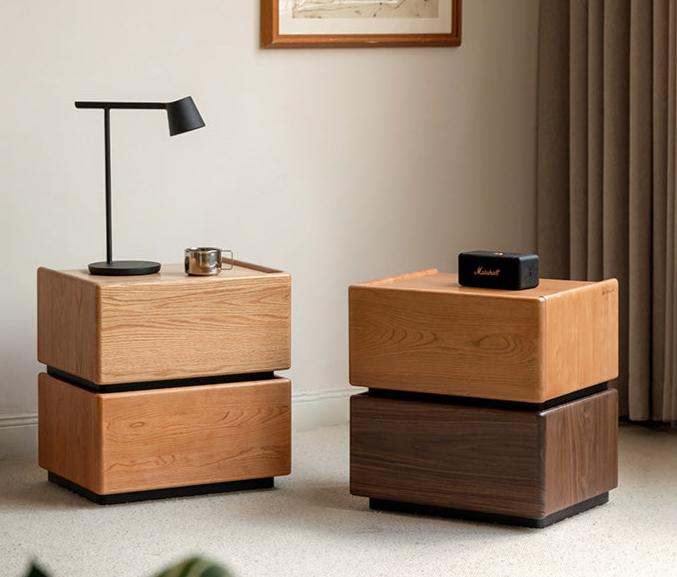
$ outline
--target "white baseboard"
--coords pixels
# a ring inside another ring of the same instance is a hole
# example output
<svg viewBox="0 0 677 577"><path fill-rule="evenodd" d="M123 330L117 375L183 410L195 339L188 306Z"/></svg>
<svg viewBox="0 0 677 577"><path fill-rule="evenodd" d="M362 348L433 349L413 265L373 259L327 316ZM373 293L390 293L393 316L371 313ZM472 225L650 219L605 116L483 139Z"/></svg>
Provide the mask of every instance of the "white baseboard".
<svg viewBox="0 0 677 577"><path fill-rule="evenodd" d="M314 392L300 392L292 395L293 410L292 415L294 431L298 432L312 429L317 427L343 424L349 421L349 397L362 389L350 388L331 389ZM0 416L0 458L29 453L35 453L37 444L37 413L29 414Z"/></svg>
<svg viewBox="0 0 677 577"><path fill-rule="evenodd" d="M293 409L292 421L294 431L302 431L312 429L317 427L344 424L349 421L349 397L364 390L352 387L313 392L299 393L292 395Z"/></svg>
<svg viewBox="0 0 677 577"><path fill-rule="evenodd" d="M12 456L36 452L37 442L37 414L24 414L22 415L14 415L0 416L0 459L8 456Z"/></svg>

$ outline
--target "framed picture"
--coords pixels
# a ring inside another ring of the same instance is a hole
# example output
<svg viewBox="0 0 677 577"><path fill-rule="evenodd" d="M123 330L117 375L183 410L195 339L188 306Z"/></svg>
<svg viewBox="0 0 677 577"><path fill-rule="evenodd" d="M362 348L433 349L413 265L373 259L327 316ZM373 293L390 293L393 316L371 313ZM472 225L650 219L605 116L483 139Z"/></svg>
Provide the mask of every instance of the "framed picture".
<svg viewBox="0 0 677 577"><path fill-rule="evenodd" d="M287 47L387 46L458 46L461 42L461 0L261 0L261 45L266 48Z"/></svg>

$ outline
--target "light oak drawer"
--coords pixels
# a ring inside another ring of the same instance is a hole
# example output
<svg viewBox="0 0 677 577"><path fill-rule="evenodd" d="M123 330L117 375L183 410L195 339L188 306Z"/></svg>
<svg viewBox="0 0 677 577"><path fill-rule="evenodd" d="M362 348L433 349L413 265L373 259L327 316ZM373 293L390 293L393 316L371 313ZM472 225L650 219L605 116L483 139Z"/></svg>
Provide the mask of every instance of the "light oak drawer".
<svg viewBox="0 0 677 577"><path fill-rule="evenodd" d="M288 273L240 262L231 270L212 277L187 277L181 265L164 265L159 274L136 277L91 276L85 271L57 271L45 268L38 269L38 359L44 364L92 383L103 385L276 371L289 368L291 363L291 278Z"/></svg>
<svg viewBox="0 0 677 577"><path fill-rule="evenodd" d="M381 389L540 403L613 379L618 376L618 285L615 279L598 282L585 282L542 279L539 287L521 291L509 291L460 287L456 275L431 270L352 286L349 291L350 381L352 385Z"/></svg>
<svg viewBox="0 0 677 577"><path fill-rule="evenodd" d="M291 466L291 384L288 379L274 378L269 380L100 394L83 389L42 372L39 377L39 465L49 471L100 495L289 475Z"/></svg>

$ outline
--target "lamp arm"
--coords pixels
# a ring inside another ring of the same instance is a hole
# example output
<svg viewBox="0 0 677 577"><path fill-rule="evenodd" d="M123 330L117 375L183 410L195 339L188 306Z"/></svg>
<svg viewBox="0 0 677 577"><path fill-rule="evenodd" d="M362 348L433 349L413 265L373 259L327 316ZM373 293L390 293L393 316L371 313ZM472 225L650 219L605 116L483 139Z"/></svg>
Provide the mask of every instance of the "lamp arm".
<svg viewBox="0 0 677 577"><path fill-rule="evenodd" d="M102 109L106 110L115 109L166 109L167 105L166 103L156 102L117 102L95 101L75 101L75 107L85 109Z"/></svg>

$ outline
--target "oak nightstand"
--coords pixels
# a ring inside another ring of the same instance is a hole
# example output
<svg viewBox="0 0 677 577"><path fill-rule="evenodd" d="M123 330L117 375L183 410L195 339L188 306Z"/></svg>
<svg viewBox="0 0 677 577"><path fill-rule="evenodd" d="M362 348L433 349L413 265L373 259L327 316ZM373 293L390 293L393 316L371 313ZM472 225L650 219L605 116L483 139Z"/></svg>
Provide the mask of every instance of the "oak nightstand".
<svg viewBox="0 0 677 577"><path fill-rule="evenodd" d="M49 472L49 479L102 504L210 492L272 487L274 477L291 473L291 382L274 374L290 367L291 277L288 273L237 261L232 269L210 277L186 277L182 265L164 265L157 275L117 277L93 276L84 271L38 270L38 359L48 367L39 377L39 464Z"/></svg>

